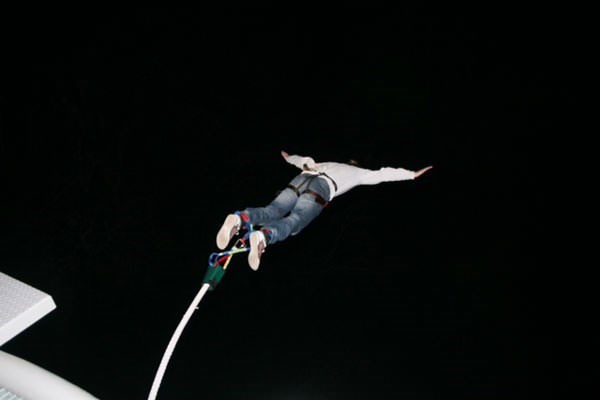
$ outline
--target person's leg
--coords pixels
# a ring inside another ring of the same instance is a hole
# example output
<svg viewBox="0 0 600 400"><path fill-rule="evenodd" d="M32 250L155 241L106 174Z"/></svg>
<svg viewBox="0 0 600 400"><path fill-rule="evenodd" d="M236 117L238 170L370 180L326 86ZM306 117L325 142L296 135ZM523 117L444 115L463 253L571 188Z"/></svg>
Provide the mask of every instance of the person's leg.
<svg viewBox="0 0 600 400"><path fill-rule="evenodd" d="M240 212L248 216L248 222L254 225L262 225L266 223L280 219L290 212L295 205L297 200L297 194L290 188L286 188L277 195L270 204L264 207L248 207Z"/></svg>
<svg viewBox="0 0 600 400"><path fill-rule="evenodd" d="M290 236L296 235L301 231L321 213L323 205L317 202L312 194L304 192L297 200L294 206L287 216L283 218L263 224L263 228L269 231L267 239L267 244L272 244L284 240ZM306 188L318 193L324 199L329 199L329 187L326 181L322 178L315 178L310 181Z"/></svg>
<svg viewBox="0 0 600 400"><path fill-rule="evenodd" d="M263 229L267 229L271 233L267 244L273 244L284 240L290 236L298 233L308 225L313 220L319 215L323 208L321 204L317 203L312 195L306 194L302 194L298 199L295 206L285 218L263 225Z"/></svg>
<svg viewBox="0 0 600 400"><path fill-rule="evenodd" d="M263 225L273 221L279 220L288 214L295 206L298 199L297 192L289 187L290 186L304 190L314 178L314 176L305 174L299 174L293 178L285 189L279 193L271 203L265 207L247 208L240 212L246 214L249 218L249 222L254 225Z"/></svg>
<svg viewBox="0 0 600 400"><path fill-rule="evenodd" d="M295 205L298 198L295 191L288 187L283 190L272 200L270 204L264 207L250 207L228 215L221 227L216 238L217 245L221 250L225 249L231 240L242 228L249 229L249 225L260 225L280 219L290 212ZM306 180L306 175L297 175L289 184L296 187Z"/></svg>
<svg viewBox="0 0 600 400"><path fill-rule="evenodd" d="M260 230L253 231L250 235L250 251L248 255L248 261L249 265L253 270L257 270L259 266L261 256L267 246L284 240L290 236L298 233L320 214L323 208L321 204L317 203L312 195L308 194L302 194L298 199L295 206L287 216L281 219L274 221L262 226Z"/></svg>
<svg viewBox="0 0 600 400"><path fill-rule="evenodd" d="M250 235L250 251L248 257L248 263L252 269L257 270L259 266L261 256L267 245L279 242L284 240L291 235L296 235L321 213L324 205L316 201L315 196L309 193L303 193L298 199L289 214L283 218L263 225L260 230L253 231ZM329 187L326 181L321 178L315 178L310 181L307 188L318 194L324 199L329 199Z"/></svg>

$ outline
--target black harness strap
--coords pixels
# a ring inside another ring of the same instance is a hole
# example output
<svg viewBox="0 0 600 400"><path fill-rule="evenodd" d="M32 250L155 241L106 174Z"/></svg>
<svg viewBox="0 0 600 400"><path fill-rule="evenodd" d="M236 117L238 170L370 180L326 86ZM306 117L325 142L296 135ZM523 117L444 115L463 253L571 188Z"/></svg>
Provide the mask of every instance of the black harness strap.
<svg viewBox="0 0 600 400"><path fill-rule="evenodd" d="M321 196L320 194L313 190L308 188L302 191L300 190L301 188L309 185L312 180L320 175L324 175L328 177L333 182L337 191L337 186L333 180L323 173L318 174L314 174L309 177L297 187L291 184L287 185L287 188L293 189L295 193L299 198L302 194L307 193L313 196L315 201L324 207L328 206L328 201Z"/></svg>
<svg viewBox="0 0 600 400"><path fill-rule="evenodd" d="M333 183L336 193L338 189L338 188L337 184L330 176L323 172L322 172L318 174L324 176L328 179Z"/></svg>
<svg viewBox="0 0 600 400"><path fill-rule="evenodd" d="M288 187L286 188L292 189L298 197L299 197L301 193L299 192L298 188L290 184L286 186Z"/></svg>
<svg viewBox="0 0 600 400"><path fill-rule="evenodd" d="M313 196L315 201L321 205L324 209L328 204L328 201L323 198L320 194L315 191L311 189L308 189L303 192L303 193L307 193Z"/></svg>

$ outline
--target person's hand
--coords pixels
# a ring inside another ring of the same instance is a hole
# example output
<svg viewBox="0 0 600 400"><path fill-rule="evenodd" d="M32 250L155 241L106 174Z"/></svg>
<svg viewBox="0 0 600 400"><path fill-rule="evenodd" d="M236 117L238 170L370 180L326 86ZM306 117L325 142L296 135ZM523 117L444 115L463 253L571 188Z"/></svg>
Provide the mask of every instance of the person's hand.
<svg viewBox="0 0 600 400"><path fill-rule="evenodd" d="M421 169L415 172L415 179L417 178L429 170L433 168L433 166L428 166L426 167Z"/></svg>
<svg viewBox="0 0 600 400"><path fill-rule="evenodd" d="M283 158L287 160L287 159L289 156L289 154L283 150L281 150L281 154Z"/></svg>

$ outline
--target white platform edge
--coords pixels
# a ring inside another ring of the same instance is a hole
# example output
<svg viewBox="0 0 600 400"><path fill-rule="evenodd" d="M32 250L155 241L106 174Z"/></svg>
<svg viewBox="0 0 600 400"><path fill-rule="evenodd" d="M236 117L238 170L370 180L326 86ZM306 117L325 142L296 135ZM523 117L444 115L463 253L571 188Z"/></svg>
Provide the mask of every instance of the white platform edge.
<svg viewBox="0 0 600 400"><path fill-rule="evenodd" d="M0 387L4 386L8 390L12 393L17 395L23 399L30 400L96 400L98 399L79 387L52 373L32 363L2 351L0 351Z"/></svg>
<svg viewBox="0 0 600 400"><path fill-rule="evenodd" d="M7 281L13 289L16 285L21 290L26 290L36 302L19 305L24 306L24 310L17 315L10 315L9 304L0 304L0 316L2 316L1 320L9 319L0 326L0 346L7 342L57 307L51 296L6 274L0 272L0 290L7 290L8 286Z"/></svg>
<svg viewBox="0 0 600 400"><path fill-rule="evenodd" d="M2 399L7 396L11 399L34 400L98 400L93 396L84 390L62 378L34 364L0 350L0 392ZM4 300L0 304L0 346L17 335L57 307L51 296L27 284L0 272L0 298Z"/></svg>

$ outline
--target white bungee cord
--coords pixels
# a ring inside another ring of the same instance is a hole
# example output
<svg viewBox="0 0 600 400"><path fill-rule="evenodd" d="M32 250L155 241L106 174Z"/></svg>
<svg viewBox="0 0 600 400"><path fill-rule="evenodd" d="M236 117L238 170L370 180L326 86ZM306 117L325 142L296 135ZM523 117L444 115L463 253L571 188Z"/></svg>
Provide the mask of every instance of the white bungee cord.
<svg viewBox="0 0 600 400"><path fill-rule="evenodd" d="M211 285L208 283L204 283L185 313L173 334L169 343L164 353L153 382L149 395L148 400L155 400L164 374L168 363L178 340L183 330L200 302Z"/></svg>

